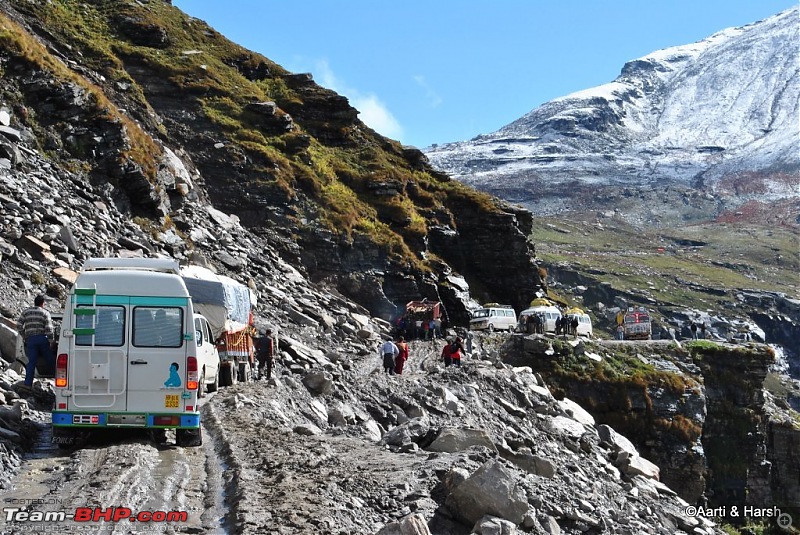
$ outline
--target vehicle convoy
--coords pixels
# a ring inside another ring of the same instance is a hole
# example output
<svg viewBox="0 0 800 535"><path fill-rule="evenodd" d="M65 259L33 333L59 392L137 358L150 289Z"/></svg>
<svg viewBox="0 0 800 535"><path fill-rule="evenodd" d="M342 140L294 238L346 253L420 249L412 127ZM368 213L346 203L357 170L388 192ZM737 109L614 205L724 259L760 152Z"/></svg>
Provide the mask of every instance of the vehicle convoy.
<svg viewBox="0 0 800 535"><path fill-rule="evenodd" d="M482 308L473 311L470 323L470 330L476 331L485 330L492 332L496 330L506 330L513 333L517 327L517 318L516 313L511 305L503 305L495 303L488 303Z"/></svg>
<svg viewBox="0 0 800 535"><path fill-rule="evenodd" d="M198 398L201 394L203 372L210 374L209 363L202 360L207 356L213 366L214 352L206 351L202 328L203 317L194 313L193 303L176 261L169 259L149 259L93 258L85 262L67 299L56 356L54 409L52 413L53 441L62 447L72 445L94 430L105 428L142 428L152 430L155 440L163 440L164 430L175 429L178 446L197 446L202 443Z"/></svg>
<svg viewBox="0 0 800 535"><path fill-rule="evenodd" d="M650 315L646 307L628 307L624 313L620 312L617 317L617 321L623 328L623 336L624 340L650 340L652 332L652 325Z"/></svg>
<svg viewBox="0 0 800 535"><path fill-rule="evenodd" d="M211 339L215 342L220 358L219 386L227 386L250 380L255 364L254 358L255 348L253 337L255 333L251 311L256 304L255 296L248 287L228 277L216 274L201 266L192 265L181 267L181 274L196 310L203 314L206 319L211 332Z"/></svg>

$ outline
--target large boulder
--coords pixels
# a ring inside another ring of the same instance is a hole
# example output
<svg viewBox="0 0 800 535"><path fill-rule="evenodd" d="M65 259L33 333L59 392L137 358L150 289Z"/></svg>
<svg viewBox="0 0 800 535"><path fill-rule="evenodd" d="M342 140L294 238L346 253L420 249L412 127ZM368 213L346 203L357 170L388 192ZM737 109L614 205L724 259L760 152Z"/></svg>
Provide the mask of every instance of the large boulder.
<svg viewBox="0 0 800 535"><path fill-rule="evenodd" d="M487 462L464 481L454 487L450 495L446 498L445 505L454 516L469 525L475 525L485 514L507 520L515 524L521 523L529 508L527 498L515 475L499 461L493 459Z"/></svg>
<svg viewBox="0 0 800 535"><path fill-rule="evenodd" d="M489 435L484 430L468 429L444 428L428 447L424 449L430 451L452 453L465 450L473 446L483 446L497 452L497 450Z"/></svg>
<svg viewBox="0 0 800 535"><path fill-rule="evenodd" d="M394 522L383 527L376 535L432 535L423 517L419 514L414 513L396 522Z"/></svg>

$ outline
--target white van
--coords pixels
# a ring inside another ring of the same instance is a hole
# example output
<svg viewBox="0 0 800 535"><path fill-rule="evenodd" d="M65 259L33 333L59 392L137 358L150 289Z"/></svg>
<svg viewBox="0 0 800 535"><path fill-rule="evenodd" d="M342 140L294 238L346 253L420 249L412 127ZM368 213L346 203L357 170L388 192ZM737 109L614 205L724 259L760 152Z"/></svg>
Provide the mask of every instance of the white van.
<svg viewBox="0 0 800 535"><path fill-rule="evenodd" d="M201 351L208 342L201 317L195 318L190 297L179 271L179 263L170 259L137 259L103 258L86 261L67 299L56 358L55 381L55 402L52 414L53 442L62 447L71 445L91 431L104 428L143 428L152 430L155 438L163 438L164 429L176 429L176 441L179 446L197 446L202 443L198 398L201 392L204 372L210 376L208 365L203 359L212 353ZM200 325L200 337L195 327Z"/></svg>
<svg viewBox="0 0 800 535"><path fill-rule="evenodd" d="M546 305L539 305L523 310L520 314L521 318L526 318L532 315L537 314L543 318L543 331L554 333L556 329L556 323L558 319L562 317L561 311L556 306Z"/></svg>
<svg viewBox="0 0 800 535"><path fill-rule="evenodd" d="M593 329L591 320L588 314L581 311L567 311L566 318L568 322L568 329L570 334L581 336L585 336L591 338L593 335ZM575 333L571 332L572 327L571 327L573 319L578 319L577 332Z"/></svg>
<svg viewBox="0 0 800 535"><path fill-rule="evenodd" d="M202 314L194 314L195 337L197 346L197 355L200 366L200 383L201 387L198 395L203 398L205 392L213 393L218 389L220 376L220 358L208 320Z"/></svg>
<svg viewBox="0 0 800 535"><path fill-rule="evenodd" d="M473 311L470 323L470 330L476 331L485 330L492 332L496 330L506 330L510 332L514 332L517 326L517 317L513 307L509 305L489 304L482 308Z"/></svg>

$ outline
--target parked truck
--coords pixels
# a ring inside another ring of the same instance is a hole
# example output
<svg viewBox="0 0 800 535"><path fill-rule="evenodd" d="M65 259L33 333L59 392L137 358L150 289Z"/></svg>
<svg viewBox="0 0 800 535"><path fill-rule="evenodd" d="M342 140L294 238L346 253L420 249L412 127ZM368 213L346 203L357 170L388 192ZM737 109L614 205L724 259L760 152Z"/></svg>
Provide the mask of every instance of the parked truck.
<svg viewBox="0 0 800 535"><path fill-rule="evenodd" d="M251 311L256 304L256 297L249 288L229 277L216 274L204 267L192 265L181 267L181 274L191 297L195 308L208 320L220 357L220 365L219 386L230 386L238 382L245 382L251 378L254 367L254 342L253 337L256 333Z"/></svg>
<svg viewBox="0 0 800 535"><path fill-rule="evenodd" d="M624 340L650 340L652 332L652 324L649 312L645 307L640 306L638 307L630 307L623 313L618 314L618 324L622 326Z"/></svg>

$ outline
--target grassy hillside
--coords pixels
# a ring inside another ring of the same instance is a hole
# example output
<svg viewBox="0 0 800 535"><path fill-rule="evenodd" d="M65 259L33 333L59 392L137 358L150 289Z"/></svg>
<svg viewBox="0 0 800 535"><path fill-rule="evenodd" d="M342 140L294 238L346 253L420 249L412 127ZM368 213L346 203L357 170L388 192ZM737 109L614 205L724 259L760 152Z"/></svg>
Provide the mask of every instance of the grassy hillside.
<svg viewBox="0 0 800 535"><path fill-rule="evenodd" d="M537 218L534 224L533 238L537 248L537 255L545 265L567 262L578 271L601 274L600 278L609 282L617 289L642 293L660 302L699 308L715 308L730 300L728 292L739 289L752 289L780 292L796 297L800 291L800 259L798 255L800 234L795 228L761 226L745 223L705 223L670 229L645 229L635 228L617 219L600 221L575 219Z"/></svg>

